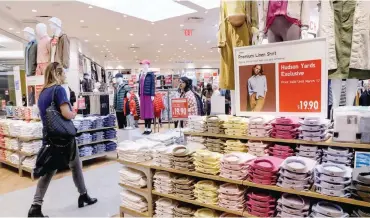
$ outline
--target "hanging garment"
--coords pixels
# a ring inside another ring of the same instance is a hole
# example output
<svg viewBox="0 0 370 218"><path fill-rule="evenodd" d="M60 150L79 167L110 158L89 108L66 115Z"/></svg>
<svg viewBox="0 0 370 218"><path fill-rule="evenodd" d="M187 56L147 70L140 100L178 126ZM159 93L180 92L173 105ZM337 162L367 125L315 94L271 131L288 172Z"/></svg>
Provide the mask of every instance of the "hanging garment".
<svg viewBox="0 0 370 218"><path fill-rule="evenodd" d="M109 110L110 103L109 102L109 95L100 95L100 115L105 116L103 115L108 115L110 113Z"/></svg>
<svg viewBox="0 0 370 218"><path fill-rule="evenodd" d="M233 48L251 45L252 33L252 27L257 28L257 19L258 15L256 1L234 1L222 0L220 8L220 19L218 35L218 47L221 48L220 84L220 88L231 90L234 90L235 86L234 75L234 67Z"/></svg>
<svg viewBox="0 0 370 218"><path fill-rule="evenodd" d="M68 37L66 34L62 34L58 37L52 39L51 43L56 43L56 48L54 56L54 62L56 62L60 63L63 67L63 68L68 69L70 65L70 42Z"/></svg>
<svg viewBox="0 0 370 218"><path fill-rule="evenodd" d="M25 51L25 63L26 75L29 76L34 76L36 72L37 62L37 41L35 40L31 40L27 45Z"/></svg>
<svg viewBox="0 0 370 218"><path fill-rule="evenodd" d="M328 59L329 79L345 79L349 78L364 79L370 79L370 33L369 29L370 23L370 5L369 1L361 0L355 0L335 1L332 0L328 1L320 1L320 16L319 37L327 37L329 58Z"/></svg>
<svg viewBox="0 0 370 218"><path fill-rule="evenodd" d="M162 111L165 107L163 101L163 94L161 93L156 93L153 101L154 107L154 114L157 119L157 117L161 118L161 113Z"/></svg>

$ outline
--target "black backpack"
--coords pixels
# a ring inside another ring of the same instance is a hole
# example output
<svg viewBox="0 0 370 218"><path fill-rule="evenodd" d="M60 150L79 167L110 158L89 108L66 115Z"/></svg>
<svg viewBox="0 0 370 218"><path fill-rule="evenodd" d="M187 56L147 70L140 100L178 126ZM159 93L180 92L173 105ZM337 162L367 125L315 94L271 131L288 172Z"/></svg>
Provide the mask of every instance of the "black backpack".
<svg viewBox="0 0 370 218"><path fill-rule="evenodd" d="M198 115L203 116L205 115L205 112L202 100L200 96L196 93L193 91L191 92L193 92L197 102Z"/></svg>

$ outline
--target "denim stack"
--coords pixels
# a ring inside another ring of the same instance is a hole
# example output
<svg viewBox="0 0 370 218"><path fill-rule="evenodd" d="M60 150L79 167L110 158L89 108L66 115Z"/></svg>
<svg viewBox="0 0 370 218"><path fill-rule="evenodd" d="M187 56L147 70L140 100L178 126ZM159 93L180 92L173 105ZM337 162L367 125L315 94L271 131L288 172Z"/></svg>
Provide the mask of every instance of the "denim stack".
<svg viewBox="0 0 370 218"><path fill-rule="evenodd" d="M111 127L116 125L116 119L115 115L111 115L113 114L105 116L103 118L103 126L106 127Z"/></svg>
<svg viewBox="0 0 370 218"><path fill-rule="evenodd" d="M84 133L80 135L81 136L76 137L76 143L78 144L82 144L91 143L92 139L92 138L91 134L87 133Z"/></svg>
<svg viewBox="0 0 370 218"><path fill-rule="evenodd" d="M87 130L91 128L92 121L90 119L82 118L76 118L78 119L74 119L73 122L75 126L78 131L82 131Z"/></svg>
<svg viewBox="0 0 370 218"><path fill-rule="evenodd" d="M99 116L98 117L94 117L91 119L92 121L91 129L98 129L103 127L103 118Z"/></svg>
<svg viewBox="0 0 370 218"><path fill-rule="evenodd" d="M117 134L116 130L112 129L104 131L104 138L107 139L112 139L116 138Z"/></svg>
<svg viewBox="0 0 370 218"><path fill-rule="evenodd" d="M92 141L100 141L104 139L104 132L102 131L98 132L96 132L92 134Z"/></svg>
<svg viewBox="0 0 370 218"><path fill-rule="evenodd" d="M95 144L96 150L97 153L101 153L105 152L106 148L106 145L102 143L100 143L96 145Z"/></svg>
<svg viewBox="0 0 370 218"><path fill-rule="evenodd" d="M81 148L79 148L79 156L82 157L89 156L93 155L93 148L90 146L85 146Z"/></svg>
<svg viewBox="0 0 370 218"><path fill-rule="evenodd" d="M109 142L105 144L106 148L105 147L105 151L109 152L110 151L115 151L117 147L117 144L114 142Z"/></svg>

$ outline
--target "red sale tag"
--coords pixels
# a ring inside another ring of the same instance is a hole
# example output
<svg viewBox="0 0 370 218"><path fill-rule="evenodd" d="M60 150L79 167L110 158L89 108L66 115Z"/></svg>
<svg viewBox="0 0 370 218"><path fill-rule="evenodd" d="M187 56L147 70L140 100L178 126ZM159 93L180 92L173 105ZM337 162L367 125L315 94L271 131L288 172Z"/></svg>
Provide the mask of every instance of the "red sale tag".
<svg viewBox="0 0 370 218"><path fill-rule="evenodd" d="M176 98L171 100L172 118L174 120L184 120L188 118L188 103L186 98Z"/></svg>
<svg viewBox="0 0 370 218"><path fill-rule="evenodd" d="M279 97L280 101L279 106L279 112L321 112L321 60L310 60L308 61L303 61L289 62L279 63L278 68L280 85L279 83Z"/></svg>
<svg viewBox="0 0 370 218"><path fill-rule="evenodd" d="M85 98L78 98L77 103L77 107L79 110L83 110L86 109Z"/></svg>

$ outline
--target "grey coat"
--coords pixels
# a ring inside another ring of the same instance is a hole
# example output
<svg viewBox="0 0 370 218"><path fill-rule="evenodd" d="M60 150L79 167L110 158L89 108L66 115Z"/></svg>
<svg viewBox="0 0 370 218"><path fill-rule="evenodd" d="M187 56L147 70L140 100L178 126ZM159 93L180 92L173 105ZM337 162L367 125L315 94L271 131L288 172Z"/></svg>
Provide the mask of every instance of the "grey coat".
<svg viewBox="0 0 370 218"><path fill-rule="evenodd" d="M32 40L34 41L30 41L26 47L25 52L25 60L27 59L29 61L25 61L25 64L27 63L27 66L25 66L27 76L34 76L36 71L37 63L37 44L36 40ZM29 49L27 51L27 46L30 45Z"/></svg>

